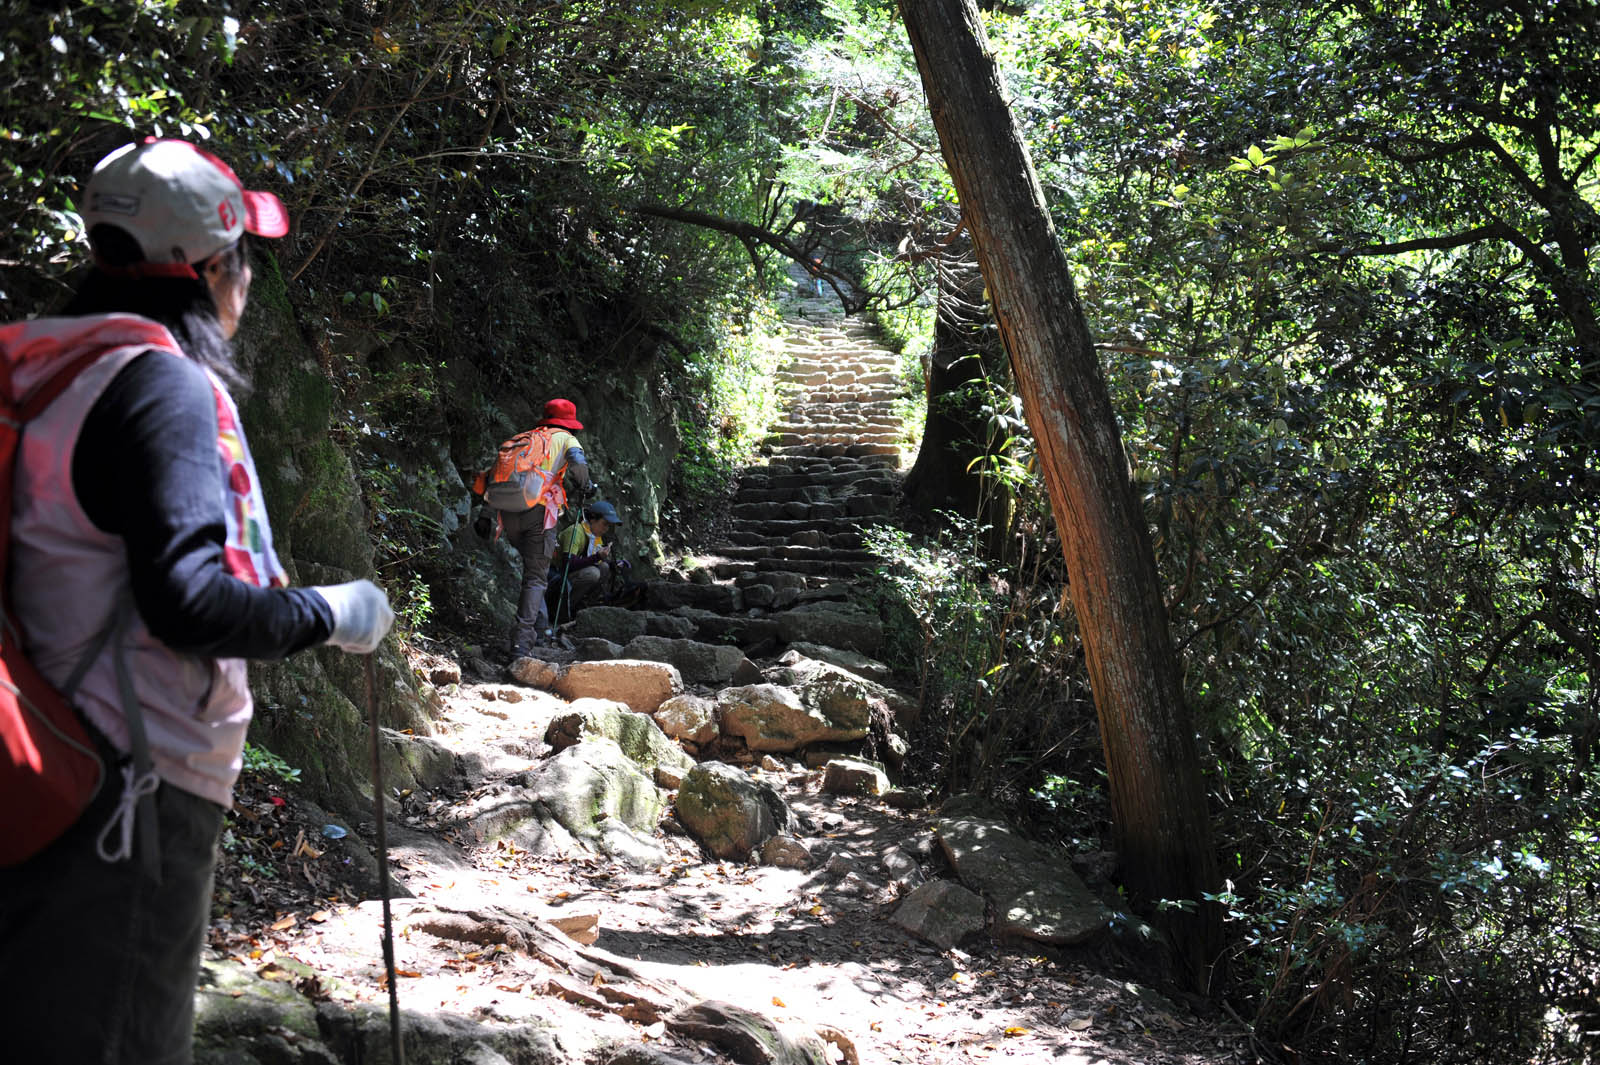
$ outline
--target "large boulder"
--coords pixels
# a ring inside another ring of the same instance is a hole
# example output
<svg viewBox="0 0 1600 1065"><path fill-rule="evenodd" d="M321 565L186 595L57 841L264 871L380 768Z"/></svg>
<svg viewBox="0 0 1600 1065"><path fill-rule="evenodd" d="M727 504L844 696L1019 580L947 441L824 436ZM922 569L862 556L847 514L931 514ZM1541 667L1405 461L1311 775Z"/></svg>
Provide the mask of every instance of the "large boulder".
<svg viewBox="0 0 1600 1065"><path fill-rule="evenodd" d="M798 642L818 643L871 655L878 653L883 643L883 628L881 620L873 615L837 603L817 602L801 604L776 616L781 638L791 644Z"/></svg>
<svg viewBox="0 0 1600 1065"><path fill-rule="evenodd" d="M792 650L783 656L778 666L767 671L766 675L772 682L797 688L808 700L825 707L831 716L856 716L864 713L869 721L875 710L886 710L893 720L908 720L915 717L916 704L903 694L866 678L845 667L796 655Z"/></svg>
<svg viewBox="0 0 1600 1065"><path fill-rule="evenodd" d="M647 714L652 713L660 704L683 690L682 678L677 669L666 663L625 659L575 663L565 667L553 686L556 693L569 700L591 697L609 699L625 703L633 710Z"/></svg>
<svg viewBox="0 0 1600 1065"><path fill-rule="evenodd" d="M698 695L684 694L665 701L654 713L654 719L663 732L671 738L702 746L715 740L720 734L712 701Z"/></svg>
<svg viewBox="0 0 1600 1065"><path fill-rule="evenodd" d="M1068 854L1060 847L1050 847L1025 839L1003 821L971 813L959 813L936 820L933 827L945 855L963 883L983 893L994 905L997 933L1059 946L1081 942L1107 928L1111 912L1089 891L1072 867Z"/></svg>
<svg viewBox="0 0 1600 1065"><path fill-rule="evenodd" d="M618 644L624 644L645 632L647 623L645 615L625 608L596 605L585 608L579 612L569 631L573 637L593 637L602 638Z"/></svg>
<svg viewBox="0 0 1600 1065"><path fill-rule="evenodd" d="M536 796L541 815L549 817L577 839L601 851L640 866L656 864L666 859L664 848L652 838L665 807L665 797L657 787L653 777L615 743L602 737L592 737L553 756L531 773L527 789Z"/></svg>
<svg viewBox="0 0 1600 1065"><path fill-rule="evenodd" d="M613 741L632 760L647 771L662 766L687 770L694 762L662 730L650 715L633 711L626 704L610 700L586 698L573 701L567 711L552 719L544 739L559 752L575 744L598 737Z"/></svg>
<svg viewBox="0 0 1600 1065"><path fill-rule="evenodd" d="M771 684L758 684L724 689L717 696L717 711L724 733L742 737L749 748L756 751L788 752L819 742L839 742L859 740L867 736L869 721L864 700L855 705L843 698L828 699L829 706L845 711L844 716L834 720L819 706L805 699L796 690Z"/></svg>
<svg viewBox="0 0 1600 1065"><path fill-rule="evenodd" d="M631 640L624 648L624 655L629 658L669 663L677 668L682 677L688 682L713 686L728 683L744 659L743 652L736 646L701 643L691 640L645 635Z"/></svg>
<svg viewBox="0 0 1600 1065"><path fill-rule="evenodd" d="M756 780L737 768L718 762L706 762L696 766L686 774L679 789L676 808L679 822L716 858L744 860L767 840L788 828L793 815L772 784Z"/></svg>

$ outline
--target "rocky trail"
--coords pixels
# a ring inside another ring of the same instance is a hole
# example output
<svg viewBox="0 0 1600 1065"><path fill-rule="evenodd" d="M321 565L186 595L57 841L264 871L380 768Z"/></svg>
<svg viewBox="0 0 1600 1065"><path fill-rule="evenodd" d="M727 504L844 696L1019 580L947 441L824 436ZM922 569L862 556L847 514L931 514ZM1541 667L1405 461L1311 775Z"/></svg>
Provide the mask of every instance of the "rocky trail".
<svg viewBox="0 0 1600 1065"><path fill-rule="evenodd" d="M477 659L423 663L439 694L434 735L384 734L391 868L395 882L396 967L410 1063L660 1065L716 1062L810 1065L987 1061L1205 1063L1248 1059L1245 1037L1120 974L1103 868L1024 839L995 811L959 797L934 810L917 790L893 786L915 704L880 661L883 627L854 582L873 565L861 529L893 515L899 490L898 357L819 298L789 304L785 410L764 463L744 472L724 538L649 588L647 610L590 607L565 632L569 646L501 668ZM261 858L225 862L198 1003L198 1061L281 1065L389 1062L385 982L370 823L345 824L270 785L243 791L234 826Z"/></svg>

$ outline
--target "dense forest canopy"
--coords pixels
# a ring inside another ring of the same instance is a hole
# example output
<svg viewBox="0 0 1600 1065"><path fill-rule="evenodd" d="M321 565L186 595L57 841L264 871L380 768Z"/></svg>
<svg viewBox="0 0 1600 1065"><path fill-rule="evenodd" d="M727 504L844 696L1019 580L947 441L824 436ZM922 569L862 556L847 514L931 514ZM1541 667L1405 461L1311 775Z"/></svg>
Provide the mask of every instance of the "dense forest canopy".
<svg viewBox="0 0 1600 1065"><path fill-rule="evenodd" d="M1600 3L1297 3L1040 0L987 6L987 29L1085 307L1149 524L1221 849L1230 956L1215 988L1269 1045L1331 1060L1520 1061L1578 1055L1600 1026L1599 774L1600 670ZM58 8L8 3L0 46L0 303L9 318L49 310L66 292L84 245L74 201L92 161L136 132L204 140L284 197L296 228L269 255L345 412L335 427L360 469L388 580L407 587L418 572L441 603L464 572L439 528L408 510L392 470L444 448L463 469L533 402L525 393L552 375L601 397L622 366L647 367L669 425L686 425L664 518L750 444L762 411L749 348L787 258L820 256L835 282L927 366L935 506L954 507L925 539L885 533L884 610L900 624L901 657L923 680L923 779L1016 798L1046 833L1086 851L1109 839L1099 748L1070 596L1030 434L988 315L963 220L895 7L866 0L667 4L286 3L217 5L109 0ZM1148 911L1209 900L1141 900Z"/></svg>

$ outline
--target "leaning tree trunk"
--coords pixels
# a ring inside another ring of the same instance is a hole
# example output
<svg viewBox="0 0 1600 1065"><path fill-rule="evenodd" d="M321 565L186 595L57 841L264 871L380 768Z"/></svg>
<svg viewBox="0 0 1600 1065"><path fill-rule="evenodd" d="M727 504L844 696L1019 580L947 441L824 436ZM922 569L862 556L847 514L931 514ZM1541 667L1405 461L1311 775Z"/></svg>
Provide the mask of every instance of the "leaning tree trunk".
<svg viewBox="0 0 1600 1065"><path fill-rule="evenodd" d="M1169 928L1192 983L1204 989L1221 944L1220 913L1200 895L1217 890L1218 876L1194 734L1182 696L1147 526L1129 472L1117 422L1069 271L1026 146L1012 115L973 0L899 0L946 162L960 199L1031 428L1061 539L1105 750L1117 841L1126 885L1147 903L1163 899L1199 902L1194 912L1169 911Z"/></svg>

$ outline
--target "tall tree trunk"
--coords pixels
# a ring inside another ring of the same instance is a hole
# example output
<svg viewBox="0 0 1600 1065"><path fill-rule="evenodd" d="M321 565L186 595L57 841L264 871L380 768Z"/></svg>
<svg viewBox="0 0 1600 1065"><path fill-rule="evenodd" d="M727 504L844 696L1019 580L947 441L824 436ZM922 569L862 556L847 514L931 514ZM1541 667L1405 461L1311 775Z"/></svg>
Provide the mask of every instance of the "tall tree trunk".
<svg viewBox="0 0 1600 1065"><path fill-rule="evenodd" d="M1220 912L1200 895L1218 889L1217 869L1193 729L1182 696L1148 530L1129 471L1110 397L1031 159L1009 108L974 0L899 0L946 162L960 199L1031 429L1061 538L1104 745L1124 883L1143 901L1188 899L1200 904L1192 914L1169 909L1167 924L1192 984L1204 990L1221 945Z"/></svg>
<svg viewBox="0 0 1600 1065"><path fill-rule="evenodd" d="M943 254L938 273L938 304L927 383L927 410L921 446L916 461L905 480L905 496L910 506L927 515L943 509L978 521L989 528L982 547L991 558L1002 559L1009 536L1013 500L1005 486L991 479L986 483L978 462L986 457L990 444L989 418L983 411L981 390L970 387L1005 375L1005 354L983 295L983 276L970 255L970 242L964 239Z"/></svg>

